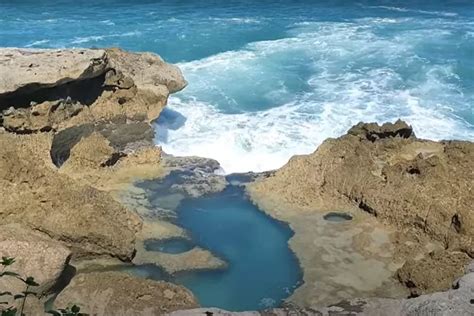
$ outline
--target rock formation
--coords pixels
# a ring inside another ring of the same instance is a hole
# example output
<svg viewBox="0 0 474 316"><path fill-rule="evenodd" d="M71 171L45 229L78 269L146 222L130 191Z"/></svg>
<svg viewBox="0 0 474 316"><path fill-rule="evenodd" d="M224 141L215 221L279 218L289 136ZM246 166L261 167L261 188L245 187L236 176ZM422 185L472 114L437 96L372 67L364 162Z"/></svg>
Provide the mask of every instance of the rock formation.
<svg viewBox="0 0 474 316"><path fill-rule="evenodd" d="M129 53L118 49L96 50L52 50L0 49L0 187L0 220L2 224L0 248L1 256L15 256L17 272L33 275L40 285L38 295L48 295L62 289L69 280L62 274L71 256L73 260L92 258L116 258L130 262L135 254L136 236L141 234L143 221L139 214L122 203L116 193L130 185L134 180L151 178L165 173L160 165L161 150L153 145L154 133L149 122L157 118L166 103L169 94L183 89L186 83L178 68L165 63L159 56L147 53ZM59 297L59 303L69 303L70 299L82 304L82 311L102 315L128 314L132 310L138 315L160 314L182 308L197 307L193 295L184 288L167 283L142 280L118 273L99 274L79 274ZM27 311L39 316L44 301L33 297L27 301ZM0 291L20 289L21 285L2 280Z"/></svg>
<svg viewBox="0 0 474 316"><path fill-rule="evenodd" d="M398 272L398 278L411 290L412 296L448 288L453 280L461 275L464 267L473 257L474 195L472 191L474 178L474 143L458 141L433 142L416 138L410 126L398 120L395 124L358 124L345 135L336 139L328 139L312 154L294 157L272 176L263 179L249 186L249 191L255 202L275 217L286 219L293 225L303 216L337 210L349 210L355 212L364 212L395 231L391 238L395 246L393 256L403 266ZM304 250L296 246L297 256ZM296 229L294 239L298 239L300 232Z"/></svg>

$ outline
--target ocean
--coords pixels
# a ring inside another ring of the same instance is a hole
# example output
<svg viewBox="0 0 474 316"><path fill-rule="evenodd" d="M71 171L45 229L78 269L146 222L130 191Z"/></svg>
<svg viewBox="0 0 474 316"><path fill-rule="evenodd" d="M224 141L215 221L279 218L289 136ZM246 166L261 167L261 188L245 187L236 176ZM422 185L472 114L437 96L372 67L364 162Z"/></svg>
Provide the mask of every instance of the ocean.
<svg viewBox="0 0 474 316"><path fill-rule="evenodd" d="M167 108L156 123L156 141L168 153L178 155L196 155L218 159L226 173L269 170L283 166L292 155L311 153L326 138L340 136L359 121L393 121L400 118L412 124L418 137L436 140L445 139L474 140L474 1L356 1L264 0L148 1L76 0L0 0L0 47L10 46L36 48L99 47L117 46L134 51L152 51L180 67L189 83L183 91L171 97Z"/></svg>

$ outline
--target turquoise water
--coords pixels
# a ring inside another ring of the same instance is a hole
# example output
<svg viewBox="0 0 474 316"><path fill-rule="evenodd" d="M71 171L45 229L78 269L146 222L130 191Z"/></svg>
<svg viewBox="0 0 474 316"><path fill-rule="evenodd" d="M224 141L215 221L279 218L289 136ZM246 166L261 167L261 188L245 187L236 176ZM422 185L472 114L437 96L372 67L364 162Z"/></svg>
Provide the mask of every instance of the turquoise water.
<svg viewBox="0 0 474 316"><path fill-rule="evenodd" d="M302 282L302 273L297 259L288 246L288 241L293 234L288 225L272 219L256 208L247 198L242 187L229 185L224 191L199 198L183 198L175 208L176 216L175 223L188 231L192 242L186 242L182 240L159 242L151 240L145 243L147 250L176 253L187 250L191 244L210 250L214 254L226 261L228 265L225 269L179 273L165 278L161 269L153 266L134 267L133 272L145 277L157 279L166 279L184 285L194 293L203 307L218 307L234 311L259 310L280 305ZM153 206L163 207L162 201L168 205L165 196L180 193L172 183L179 183L186 173L174 172L163 180L144 181L138 185L145 189Z"/></svg>
<svg viewBox="0 0 474 316"><path fill-rule="evenodd" d="M294 254L289 250L287 241L292 236L292 232L287 225L271 219L261 212L245 197L241 188L230 185L224 192L207 197L196 199L189 199L182 202L178 209L178 221L179 225L189 230L196 243L223 258L229 263L229 267L222 271L213 271L193 273L188 273L177 276L177 281L193 291L203 306L215 306L235 311L252 310L258 310L274 306L279 306L282 300L288 297L301 282L302 274L297 260Z"/></svg>
<svg viewBox="0 0 474 316"><path fill-rule="evenodd" d="M151 251L156 251L166 253L177 254L185 252L190 250L195 246L192 242L186 239L182 238L169 238L171 239L159 240L149 240L145 241L144 245L146 250Z"/></svg>
<svg viewBox="0 0 474 316"><path fill-rule="evenodd" d="M158 121L157 140L167 152L182 155L198 155L214 158L220 161L226 172L266 170L282 166L292 155L311 152L326 138L340 135L358 121L384 121L402 118L413 124L418 136L433 139L474 139L474 0L394 1L327 1L305 0L286 1L216 0L197 1L145 0L132 1L0 0L0 46L43 47L86 47L119 46L127 49L157 52L168 60L179 64L189 82L189 86L170 100L168 112Z"/></svg>

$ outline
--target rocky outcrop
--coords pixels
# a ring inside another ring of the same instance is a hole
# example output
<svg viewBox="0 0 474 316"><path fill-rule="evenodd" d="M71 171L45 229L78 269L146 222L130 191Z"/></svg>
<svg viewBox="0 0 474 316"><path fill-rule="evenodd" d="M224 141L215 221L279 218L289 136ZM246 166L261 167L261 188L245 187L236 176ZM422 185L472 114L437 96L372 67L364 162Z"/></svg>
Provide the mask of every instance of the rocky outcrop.
<svg viewBox="0 0 474 316"><path fill-rule="evenodd" d="M144 315L160 315L178 310L198 307L198 305L192 293L180 286L164 282L160 282L142 279L134 278L124 273L116 272L97 272L95 273L86 273L77 275L70 284L60 293L55 302L55 306L69 306L72 304L78 304L81 308L81 312L97 316Z"/></svg>
<svg viewBox="0 0 474 316"><path fill-rule="evenodd" d="M468 259L473 253L474 196L472 189L474 174L474 143L457 141L433 142L416 138L410 126L400 121L393 124L358 124L345 135L337 139L327 139L313 154L294 157L272 176L261 180L249 186L249 192L255 201L272 215L289 220L291 225L303 216L342 209L351 210L357 214L362 211L377 219L381 223L396 230L391 239L395 248L392 256L401 264L408 261L399 273L399 277L415 295L445 288L455 278L459 276ZM439 254L430 254L437 249L443 251ZM296 230L294 239L301 234ZM294 210L289 217L288 210Z"/></svg>
<svg viewBox="0 0 474 316"><path fill-rule="evenodd" d="M154 176L162 172L158 165L162 152L152 144L153 134L149 122L157 118L165 104L169 94L183 89L186 83L178 68L166 63L157 55L146 53L130 53L117 49L94 50L82 49L50 50L0 49L0 73L5 74L0 80L0 191L4 198L0 206L0 222L5 223L20 223L43 232L70 247L75 257L109 255L130 261L134 254L135 235L141 230L142 221L138 215L121 204L109 192L122 188L143 175Z"/></svg>
<svg viewBox="0 0 474 316"><path fill-rule="evenodd" d="M80 49L52 50L0 49L0 83L0 194L3 198L0 204L0 221L3 225L0 234L0 255L16 257L17 272L33 277L41 285L37 289L42 298L28 298L25 311L34 315L43 314L45 300L61 291L55 305L62 308L70 303L79 304L82 312L98 315L160 315L174 310L198 306L192 294L182 287L166 283L137 279L118 272L106 272L74 275L75 269L67 265L71 256L74 264L83 259L110 261L112 257L129 262L135 256L136 238L143 235L141 216L122 202L117 193L127 188L138 179L148 179L166 174L161 164L161 149L153 145L154 132L149 123L158 117L170 94L184 88L186 83L178 68L165 63L159 56L147 53L130 53L117 49L95 50ZM22 283L10 283L0 290L24 290Z"/></svg>
<svg viewBox="0 0 474 316"><path fill-rule="evenodd" d="M165 104L169 94L181 90L187 84L178 68L164 62L159 56L148 53L129 53L118 49L96 50L40 50L18 49L0 49L0 73L5 74L0 80L0 108L2 124L7 130L18 133L29 133L41 131L58 130L63 128L87 123L113 120L119 118L123 118L134 121L151 121L157 118Z"/></svg>
<svg viewBox="0 0 474 316"><path fill-rule="evenodd" d="M0 133L0 189L3 199L0 208L0 220L4 223L21 223L47 234L53 238L61 241L72 249L76 256L81 256L90 254L99 255L110 255L125 259L129 259L133 256L135 237L141 226L140 218L113 199L109 194L87 185L79 183L67 176L62 175L56 171L51 161L47 162L50 138L41 135L19 136L6 133Z"/></svg>

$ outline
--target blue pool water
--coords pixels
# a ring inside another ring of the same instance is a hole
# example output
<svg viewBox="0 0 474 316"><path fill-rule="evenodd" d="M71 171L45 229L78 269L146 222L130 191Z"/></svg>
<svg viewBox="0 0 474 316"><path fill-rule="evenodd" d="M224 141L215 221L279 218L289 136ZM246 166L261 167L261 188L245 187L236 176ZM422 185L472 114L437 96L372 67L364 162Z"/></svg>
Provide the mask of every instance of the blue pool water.
<svg viewBox="0 0 474 316"><path fill-rule="evenodd" d="M227 261L229 265L227 269L220 271L213 271L181 274L175 280L193 291L203 306L215 306L236 311L261 309L280 305L281 301L289 296L300 283L302 276L297 259L288 247L287 241L292 236L292 232L287 225L273 220L257 209L243 194L243 189L235 186L229 186L224 192L197 199L188 199L183 201L178 208L178 224L190 231L194 241L200 246L210 250Z"/></svg>
<svg viewBox="0 0 474 316"><path fill-rule="evenodd" d="M418 136L433 139L474 139L474 0L351 1L283 0L134 0L0 0L0 46L43 47L89 47L118 46L132 50L157 52L169 61L179 63L190 85L170 100L168 113L158 121L157 140L167 152L182 155L198 155L218 159L227 172L266 170L282 166L292 155L311 152L326 138L340 135L358 121L384 121L402 118L413 124Z"/></svg>
<svg viewBox="0 0 474 316"><path fill-rule="evenodd" d="M146 250L151 251L156 251L166 253L177 254L185 252L190 250L195 246L192 242L186 239L182 238L169 238L171 239L157 240L149 240L145 241L144 245Z"/></svg>
<svg viewBox="0 0 474 316"><path fill-rule="evenodd" d="M229 185L224 191L197 198L185 197L179 201L174 209L176 213L174 223L188 230L192 242L180 240L159 242L155 240L145 242L146 249L153 251L176 253L188 250L191 245L206 249L227 262L228 266L224 269L205 271L184 272L164 278L183 285L194 293L203 307L218 307L233 311L256 310L278 306L302 283L302 273L297 258L288 246L288 241L293 234L288 225L272 219L256 208L246 197L243 187L233 185ZM167 206L166 195L173 196L181 191L170 184L179 181L187 173L173 172L164 179L140 182L138 185L145 190L152 205L156 207L163 207L163 201ZM163 270L149 265L134 268L133 272L145 277L163 279Z"/></svg>

